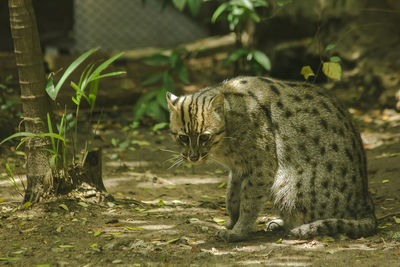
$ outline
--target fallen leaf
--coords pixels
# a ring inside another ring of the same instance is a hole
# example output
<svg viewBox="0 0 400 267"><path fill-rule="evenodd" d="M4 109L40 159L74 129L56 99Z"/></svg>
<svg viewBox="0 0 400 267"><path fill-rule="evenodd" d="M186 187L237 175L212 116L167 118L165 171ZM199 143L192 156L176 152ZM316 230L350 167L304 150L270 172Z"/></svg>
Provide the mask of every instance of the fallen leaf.
<svg viewBox="0 0 400 267"><path fill-rule="evenodd" d="M383 182L381 183L389 183L390 180L386 179L381 181Z"/></svg>
<svg viewBox="0 0 400 267"><path fill-rule="evenodd" d="M29 201L27 202L25 202L22 207L23 208L25 209L31 206L33 204Z"/></svg>
<svg viewBox="0 0 400 267"><path fill-rule="evenodd" d="M334 250L328 250L327 253L332 254L336 253L335 252Z"/></svg>
<svg viewBox="0 0 400 267"><path fill-rule="evenodd" d="M0 261L17 261L21 259L22 258L14 257L0 257Z"/></svg>
<svg viewBox="0 0 400 267"><path fill-rule="evenodd" d="M69 208L64 204L59 204L59 207L67 211L69 211Z"/></svg>
<svg viewBox="0 0 400 267"><path fill-rule="evenodd" d="M400 218L398 218L395 216L393 216L394 221L398 224L400 224Z"/></svg>
<svg viewBox="0 0 400 267"><path fill-rule="evenodd" d="M135 231L141 231L145 229L143 228L139 228L126 226L125 228L128 230Z"/></svg>
<svg viewBox="0 0 400 267"><path fill-rule="evenodd" d="M165 206L165 204L163 200L160 200L157 204L161 206Z"/></svg>
<svg viewBox="0 0 400 267"><path fill-rule="evenodd" d="M214 216L213 221L220 225L223 225L226 220L223 218L215 217Z"/></svg>
<svg viewBox="0 0 400 267"><path fill-rule="evenodd" d="M281 244L283 240L282 238L279 239L274 242L277 244Z"/></svg>
<svg viewBox="0 0 400 267"><path fill-rule="evenodd" d="M80 201L79 203L78 201L78 205L79 205L86 208L87 207L89 207L87 206L89 205L84 202Z"/></svg>
<svg viewBox="0 0 400 267"><path fill-rule="evenodd" d="M74 248L74 246L72 245L59 245L60 248Z"/></svg>
<svg viewBox="0 0 400 267"><path fill-rule="evenodd" d="M90 249L91 248L98 246L98 244L96 243L92 243L94 244L90 245Z"/></svg>
<svg viewBox="0 0 400 267"><path fill-rule="evenodd" d="M4 198L0 198L0 203L3 202L7 201L9 199Z"/></svg>
<svg viewBox="0 0 400 267"><path fill-rule="evenodd" d="M97 237L97 236L101 235L102 232L98 231L96 232L94 232L93 236Z"/></svg>
<svg viewBox="0 0 400 267"><path fill-rule="evenodd" d="M168 244L175 243L180 240L180 238L176 238L174 239L168 240L167 242Z"/></svg>
<svg viewBox="0 0 400 267"><path fill-rule="evenodd" d="M226 183L225 181L221 183L218 187L218 188L222 188L225 187Z"/></svg>

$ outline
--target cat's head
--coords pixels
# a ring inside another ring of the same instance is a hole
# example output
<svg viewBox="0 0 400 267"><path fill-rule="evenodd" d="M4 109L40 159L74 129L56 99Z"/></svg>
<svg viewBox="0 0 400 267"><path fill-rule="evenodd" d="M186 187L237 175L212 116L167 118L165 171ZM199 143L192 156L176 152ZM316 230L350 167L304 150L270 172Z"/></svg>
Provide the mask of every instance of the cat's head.
<svg viewBox="0 0 400 267"><path fill-rule="evenodd" d="M178 97L168 92L166 96L170 113L170 129L173 136L177 143L182 149L181 156L187 161L191 163L197 163L206 160L210 153L212 153L222 141L225 135L224 96L220 94L213 96L207 96L198 94L182 96Z"/></svg>

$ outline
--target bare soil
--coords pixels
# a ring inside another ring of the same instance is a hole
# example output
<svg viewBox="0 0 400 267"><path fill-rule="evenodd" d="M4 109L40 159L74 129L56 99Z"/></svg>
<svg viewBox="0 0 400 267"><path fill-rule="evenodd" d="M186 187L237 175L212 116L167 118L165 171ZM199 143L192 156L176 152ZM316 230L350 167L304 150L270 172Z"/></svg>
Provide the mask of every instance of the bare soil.
<svg viewBox="0 0 400 267"><path fill-rule="evenodd" d="M0 265L21 266L33 266L44 264L51 266L169 266L235 266L239 265L298 266L400 266L400 114L391 110L363 112L351 110L361 126L369 163L368 169L370 188L375 204L379 227L377 235L351 240L344 236L334 237L325 236L312 240L295 240L286 238L283 232L265 232L262 221L274 216L271 203L267 202L258 224L248 241L233 243L226 243L215 236L216 232L227 217L225 209L225 185L226 171L216 164L197 166L185 165L168 169L172 164L173 153L161 151L165 149L176 150L167 131L154 132L147 128L128 130L120 125L129 125L130 111L117 110L106 120L115 122L101 125L96 144L103 147L103 175L106 188L116 199L112 202L98 203L92 198L72 200L66 197L29 207L20 207L22 198L15 191L16 187L11 185L3 165L7 161L14 166L18 187L22 189L19 177L25 183L23 168L23 157L15 154L12 147L1 147L2 151L0 175ZM121 143L127 139L134 143L125 148ZM111 144L111 138L118 138L117 147Z"/></svg>

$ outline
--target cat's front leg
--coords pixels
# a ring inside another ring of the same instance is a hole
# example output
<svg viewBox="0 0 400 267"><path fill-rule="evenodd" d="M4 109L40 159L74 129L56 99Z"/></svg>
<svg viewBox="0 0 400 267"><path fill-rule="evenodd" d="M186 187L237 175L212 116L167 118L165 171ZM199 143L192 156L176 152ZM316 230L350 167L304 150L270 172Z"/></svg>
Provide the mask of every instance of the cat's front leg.
<svg viewBox="0 0 400 267"><path fill-rule="evenodd" d="M240 177L236 175L231 171L229 175L228 188L226 198L226 207L229 215L229 219L226 221L225 226L228 229L232 229L236 223L239 217L240 207L240 203L241 181L242 183L241 177Z"/></svg>
<svg viewBox="0 0 400 267"><path fill-rule="evenodd" d="M265 201L267 195L268 187L267 183L253 177L247 177L242 183L241 187L239 217L236 223L231 230L221 230L217 233L221 238L228 242L232 242L239 241L246 239L251 231L259 213Z"/></svg>

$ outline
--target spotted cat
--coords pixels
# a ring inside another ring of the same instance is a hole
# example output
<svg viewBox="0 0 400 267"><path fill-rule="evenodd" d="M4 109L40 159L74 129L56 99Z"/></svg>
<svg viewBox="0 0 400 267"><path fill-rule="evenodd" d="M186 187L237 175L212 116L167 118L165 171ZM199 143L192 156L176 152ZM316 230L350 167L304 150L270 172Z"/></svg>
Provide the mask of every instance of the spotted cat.
<svg viewBox="0 0 400 267"><path fill-rule="evenodd" d="M269 224L277 223L287 229L289 235L298 238L311 238L317 235L332 235L342 233L354 238L373 234L376 228L376 222L373 203L368 191L366 159L361 138L351 117L338 101L320 88L309 83L293 82L286 82L265 77L238 77L212 87L205 88L193 94L178 97L170 93L166 95L170 114L170 129L175 140L182 148L182 159L192 163L204 162L208 159L214 159L230 170L226 202L229 219L226 224L226 229L219 232L219 236L227 241L239 241L247 238L268 196L272 197L274 205L281 218Z"/></svg>

